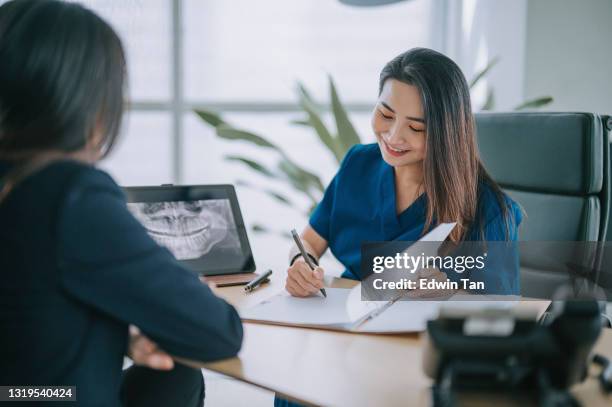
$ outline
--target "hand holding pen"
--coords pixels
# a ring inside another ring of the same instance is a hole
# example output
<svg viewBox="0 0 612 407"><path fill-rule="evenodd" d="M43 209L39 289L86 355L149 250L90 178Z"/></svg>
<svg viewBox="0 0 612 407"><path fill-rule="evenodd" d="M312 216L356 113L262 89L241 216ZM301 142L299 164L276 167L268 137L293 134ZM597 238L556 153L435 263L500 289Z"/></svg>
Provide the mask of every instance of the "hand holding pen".
<svg viewBox="0 0 612 407"><path fill-rule="evenodd" d="M327 296L323 285L323 280L324 270L316 265L307 253L296 231L292 230L292 236L300 252L301 256L297 257L293 263L289 268L286 283L286 288L289 293L294 296L303 297L313 295L319 292L325 297Z"/></svg>

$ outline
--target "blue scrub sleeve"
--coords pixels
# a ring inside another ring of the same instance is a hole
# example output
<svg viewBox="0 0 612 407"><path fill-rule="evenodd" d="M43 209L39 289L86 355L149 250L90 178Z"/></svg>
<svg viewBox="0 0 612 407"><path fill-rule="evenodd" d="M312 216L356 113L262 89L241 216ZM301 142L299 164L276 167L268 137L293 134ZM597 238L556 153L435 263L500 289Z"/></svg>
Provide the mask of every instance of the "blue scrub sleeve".
<svg viewBox="0 0 612 407"><path fill-rule="evenodd" d="M463 273L458 273L453 270L441 270L446 272L450 280L455 281L468 278L470 282L483 282L486 290L473 292L479 294L514 295L520 295L520 268L518 240L518 228L522 220L522 213L515 203L510 202L510 212L506 220L501 213L489 221L483 228L482 249L477 251L479 255L486 251L487 257L484 270L473 270Z"/></svg>
<svg viewBox="0 0 612 407"><path fill-rule="evenodd" d="M336 196L337 180L338 174L332 180L326 189L323 197L311 215L309 221L310 226L322 237L328 242L330 239L330 235L331 221L335 198Z"/></svg>
<svg viewBox="0 0 612 407"><path fill-rule="evenodd" d="M353 153L356 146L352 146L347 152L342 162L338 171L326 189L323 198L316 207L310 217L309 222L310 226L322 237L329 242L331 234L331 222L333 215L336 199L339 180L344 177L345 169L350 158Z"/></svg>
<svg viewBox="0 0 612 407"><path fill-rule="evenodd" d="M491 242L488 252L489 258L483 271L477 273L472 271L471 281L482 281L487 289L487 294L520 295L520 270L519 249L517 240L518 236L518 228L522 219L521 211L516 211L511 207L511 212L506 220L500 215L486 225L484 231L486 241ZM506 236L506 227L508 228L507 239L505 241Z"/></svg>

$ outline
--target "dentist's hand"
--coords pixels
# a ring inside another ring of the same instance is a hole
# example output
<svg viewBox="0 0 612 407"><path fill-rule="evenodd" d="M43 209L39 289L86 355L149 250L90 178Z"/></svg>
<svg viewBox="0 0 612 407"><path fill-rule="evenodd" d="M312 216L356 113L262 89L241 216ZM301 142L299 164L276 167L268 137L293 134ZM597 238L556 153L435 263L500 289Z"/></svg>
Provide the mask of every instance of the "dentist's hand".
<svg viewBox="0 0 612 407"><path fill-rule="evenodd" d="M287 274L286 285L286 290L292 295L298 297L305 297L317 294L320 289L324 287L323 280L324 270L320 267L316 267L313 272L301 256L294 261L293 265L289 267Z"/></svg>

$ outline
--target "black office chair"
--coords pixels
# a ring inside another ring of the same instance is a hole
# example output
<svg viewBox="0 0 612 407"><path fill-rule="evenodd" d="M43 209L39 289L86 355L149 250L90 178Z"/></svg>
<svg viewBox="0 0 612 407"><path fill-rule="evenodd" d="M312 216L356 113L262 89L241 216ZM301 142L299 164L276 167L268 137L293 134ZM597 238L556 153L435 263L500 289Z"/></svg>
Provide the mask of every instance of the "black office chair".
<svg viewBox="0 0 612 407"><path fill-rule="evenodd" d="M607 290L608 296L608 301L612 301L612 208L609 208L608 217L607 234L603 248L603 253L600 268L602 271L599 280L602 287ZM610 170L608 180L608 187L611 192L612 190L612 116L605 116L603 119L609 136L608 153L608 161L610 166ZM608 314L610 319L611 324L612 326L612 314Z"/></svg>
<svg viewBox="0 0 612 407"><path fill-rule="evenodd" d="M503 189L524 208L526 215L520 228L520 240L539 243L521 245L521 293L528 297L551 298L559 286L571 284L573 278L570 274L559 272L557 265L575 261L576 254L571 252L559 254L558 245L552 261L542 253L547 249L543 242L566 242L581 241L600 242L605 239L608 223L610 202L608 140L602 116L588 113L511 112L507 113L476 113L476 122L479 146L486 168Z"/></svg>
<svg viewBox="0 0 612 407"><path fill-rule="evenodd" d="M605 123L605 127L608 133L608 160L609 166L608 189L612 191L612 116L603 116L603 122ZM612 241L612 203L608 213L608 219L607 234L606 241ZM611 201L612 199L612 192L611 193Z"/></svg>

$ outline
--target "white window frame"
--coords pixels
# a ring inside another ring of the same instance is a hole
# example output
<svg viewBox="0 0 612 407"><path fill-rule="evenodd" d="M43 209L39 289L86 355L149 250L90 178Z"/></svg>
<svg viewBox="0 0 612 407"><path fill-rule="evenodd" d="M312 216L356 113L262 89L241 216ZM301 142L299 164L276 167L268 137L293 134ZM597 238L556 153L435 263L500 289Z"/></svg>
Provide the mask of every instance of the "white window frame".
<svg viewBox="0 0 612 407"><path fill-rule="evenodd" d="M199 108L213 110L222 113L234 112L241 113L274 112L300 112L299 106L292 102L245 102L187 101L184 97L184 50L183 27L183 0L172 0L170 18L172 40L171 81L171 93L170 98L167 102L151 101L144 99L136 99L130 105L129 110L135 112L167 112L171 114L172 141L171 146L172 179L175 184L180 184L184 177L182 165L183 157L184 127L185 113ZM430 37L432 41L431 47L445 53L448 35L446 22L448 18L447 13L449 0L430 0L433 2L430 19ZM349 102L344 105L349 113L356 113L371 112L374 103L353 103Z"/></svg>

